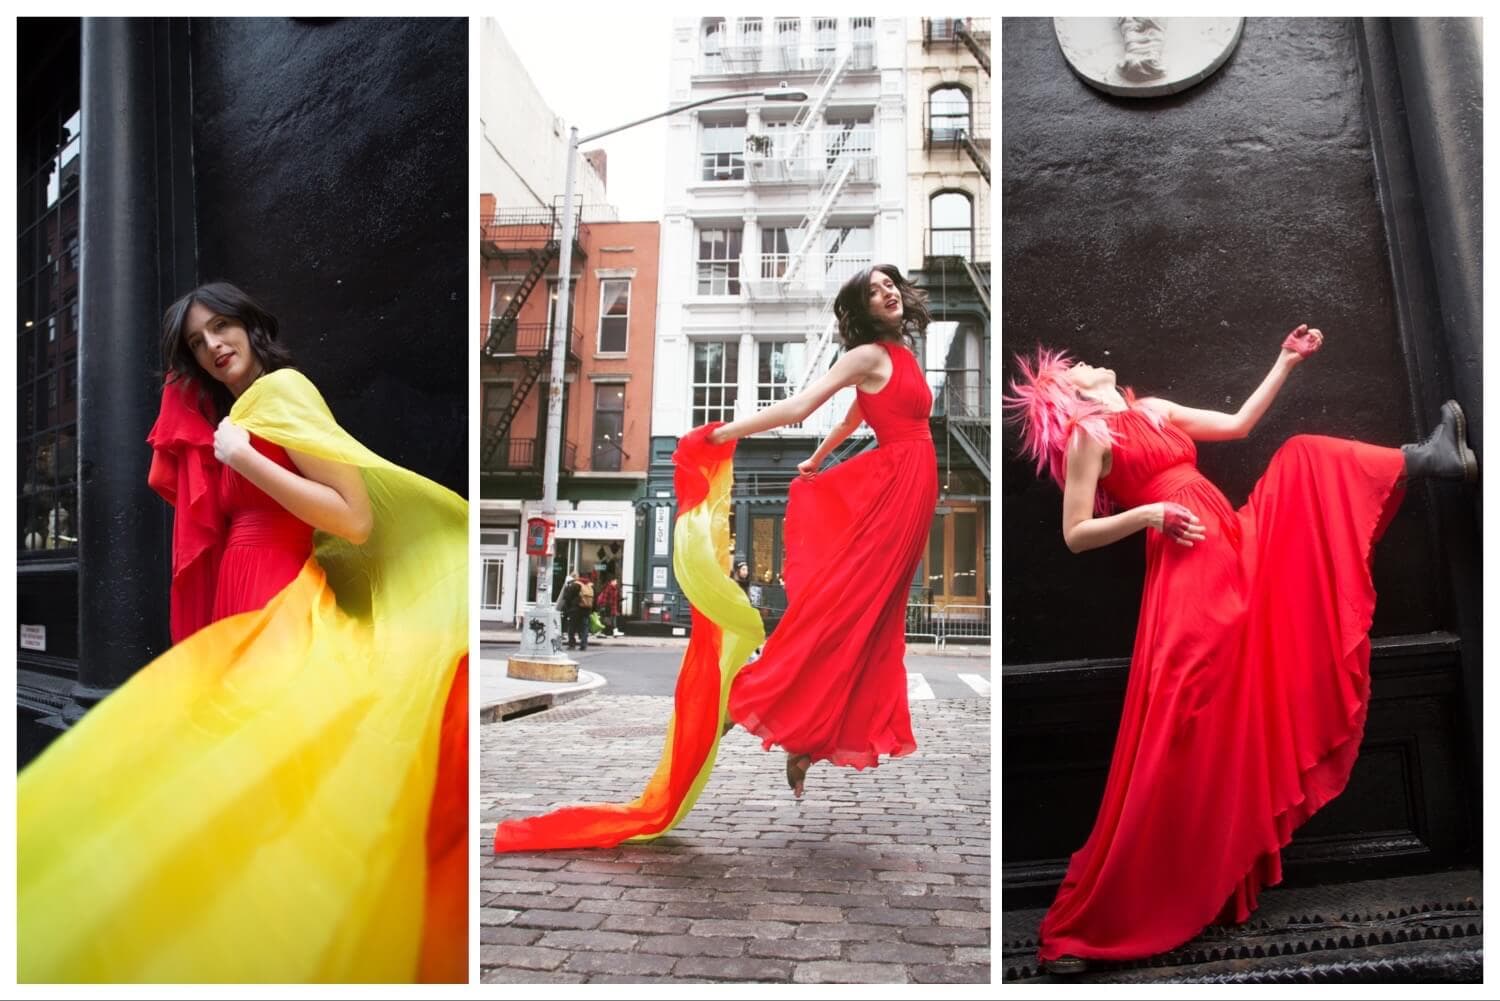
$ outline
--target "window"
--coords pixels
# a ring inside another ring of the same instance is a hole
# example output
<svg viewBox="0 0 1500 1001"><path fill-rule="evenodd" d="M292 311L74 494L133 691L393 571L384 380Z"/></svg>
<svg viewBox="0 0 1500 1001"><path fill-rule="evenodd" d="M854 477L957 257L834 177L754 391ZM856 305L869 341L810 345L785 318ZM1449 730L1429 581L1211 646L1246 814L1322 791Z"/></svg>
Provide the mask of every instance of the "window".
<svg viewBox="0 0 1500 1001"><path fill-rule="evenodd" d="M805 234L801 228L769 227L761 229L761 278L766 279L774 279L782 277L785 273L791 256L801 247Z"/></svg>
<svg viewBox="0 0 1500 1001"><path fill-rule="evenodd" d="M850 68L856 70L874 68L874 17L856 17L851 19L852 49Z"/></svg>
<svg viewBox="0 0 1500 1001"><path fill-rule="evenodd" d="M697 268L697 294L702 295L740 295L740 266L742 229L700 229Z"/></svg>
<svg viewBox="0 0 1500 1001"><path fill-rule="evenodd" d="M805 372L806 353L807 347L805 339L792 341L761 342L757 345L758 355L757 378L757 409L763 409L794 394Z"/></svg>
<svg viewBox="0 0 1500 1001"><path fill-rule="evenodd" d="M815 59L817 68L823 68L833 64L835 59L837 36L837 18L813 18Z"/></svg>
<svg viewBox="0 0 1500 1001"><path fill-rule="evenodd" d="M770 515L751 515L751 543L748 563L752 582L761 585L781 585L783 545L782 530L784 514L779 513Z"/></svg>
<svg viewBox="0 0 1500 1001"><path fill-rule="evenodd" d="M713 18L703 21L702 39L703 72L709 74L724 73L724 64L722 51L725 24L723 18Z"/></svg>
<svg viewBox="0 0 1500 1001"><path fill-rule="evenodd" d="M840 284L861 270L871 266L873 255L873 233L869 226L830 226L823 231L823 248L825 256L825 277L829 283Z"/></svg>
<svg viewBox="0 0 1500 1001"><path fill-rule="evenodd" d="M57 558L64 549L70 558L78 543L77 417L78 310L81 119L77 91L56 95L51 107L27 108L23 116L18 164L17 262L16 429L17 547L20 557ZM77 80L77 63L70 74Z"/></svg>
<svg viewBox="0 0 1500 1001"><path fill-rule="evenodd" d="M736 68L742 72L753 72L759 67L762 45L762 33L763 19L759 17L739 18L738 25L738 42L739 50L736 54L737 63Z"/></svg>
<svg viewBox="0 0 1500 1001"><path fill-rule="evenodd" d="M929 123L928 128L929 144L953 143L959 141L963 135L971 131L969 95L962 87L944 86L931 91L929 97Z"/></svg>
<svg viewBox="0 0 1500 1001"><path fill-rule="evenodd" d="M800 18L777 18L775 22L777 64L774 68L779 71L800 70L799 48L800 44Z"/></svg>
<svg viewBox="0 0 1500 1001"><path fill-rule="evenodd" d="M601 283L600 323L597 348L598 353L625 353L628 348L628 327L631 283L629 279L605 279Z"/></svg>
<svg viewBox="0 0 1500 1001"><path fill-rule="evenodd" d="M598 471L617 471L621 469L623 425L626 387L624 383L601 383L595 385L595 405L594 409L592 469Z"/></svg>
<svg viewBox="0 0 1500 1001"><path fill-rule="evenodd" d="M498 333L499 339L494 342L493 353L511 354L516 352L517 336L517 326L514 316L503 331L497 329L495 321L503 317L513 305L521 283L521 276L508 276L491 279L490 322L485 338L486 346Z"/></svg>
<svg viewBox="0 0 1500 1001"><path fill-rule="evenodd" d="M705 123L702 130L701 179L705 181L744 180L744 156L746 127L742 124L717 124Z"/></svg>
<svg viewBox="0 0 1500 1001"><path fill-rule="evenodd" d="M930 204L930 230L929 255L935 257L956 257L972 259L973 249L973 208L971 199L966 193L955 191L944 191L933 195Z"/></svg>
<svg viewBox="0 0 1500 1001"><path fill-rule="evenodd" d="M483 397L482 401L484 438L487 439L491 430L497 428L511 401L513 386L508 382L485 382L483 386ZM486 467L490 470L504 470L512 467L511 459L512 445L509 427L499 441Z"/></svg>
<svg viewBox="0 0 1500 1001"><path fill-rule="evenodd" d="M734 418L738 386L738 341L720 342L703 341L693 344L693 394L692 425L699 426L714 421L728 421Z"/></svg>
<svg viewBox="0 0 1500 1001"><path fill-rule="evenodd" d="M824 136L825 164L829 169L840 168L846 161L855 160L856 170L850 177L855 180L872 180L874 176L873 141L874 135L871 121L866 118L830 118Z"/></svg>

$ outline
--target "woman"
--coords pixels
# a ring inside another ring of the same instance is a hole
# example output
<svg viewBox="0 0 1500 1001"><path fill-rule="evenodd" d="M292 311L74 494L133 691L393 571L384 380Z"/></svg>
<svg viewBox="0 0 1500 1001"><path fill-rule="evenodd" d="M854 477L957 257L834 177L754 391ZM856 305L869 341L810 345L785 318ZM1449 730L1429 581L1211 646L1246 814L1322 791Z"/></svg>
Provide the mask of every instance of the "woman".
<svg viewBox="0 0 1500 1001"><path fill-rule="evenodd" d="M1369 569L1371 553L1412 477L1475 478L1477 468L1457 403L1445 404L1443 422L1426 442L1398 450L1333 438L1296 436L1279 449L1245 506L1237 510L1195 468L1195 442L1243 438L1253 430L1294 368L1322 346L1322 332L1302 324L1289 334L1271 371L1235 414L1196 409L1159 398L1140 399L1116 387L1115 374L1042 349L1033 364L1023 360L1005 404L1021 427L1024 453L1063 488L1063 536L1071 552L1098 548L1147 529L1145 584L1120 730L1097 820L1042 923L1040 957L1053 973L1077 973L1088 959L1134 959L1174 948L1214 921L1246 921L1261 887L1280 881L1280 852L1298 826L1345 787L1362 735L1369 694L1369 637L1375 597Z"/></svg>
<svg viewBox="0 0 1500 1001"><path fill-rule="evenodd" d="M887 264L851 277L835 299L835 313L846 351L832 369L798 394L743 420L694 428L680 440L673 457L677 505L673 560L677 582L691 601L692 629L674 692L674 710L659 763L641 795L629 803L582 804L498 823L493 843L496 853L607 846L662 836L689 812L711 774L721 735L736 721L787 752L787 781L799 799L809 764L824 759L857 767L874 766L880 754L897 755L913 751L903 663L905 608L910 581L928 536L937 495L936 460L927 423L932 401L920 365L908 345L930 322L923 295ZM741 436L803 420L846 385L857 387L856 403L812 456L799 465L800 479L792 485L785 525L788 612L768 641L759 615L727 572L734 441ZM864 420L871 422L881 447L818 474L823 459ZM759 659L746 663L763 642Z"/></svg>
<svg viewBox="0 0 1500 1001"><path fill-rule="evenodd" d="M779 744L787 753L786 780L799 799L809 767L819 759L860 768L877 765L880 755L902 756L916 749L907 704L904 659L905 612L912 578L926 545L937 498L936 459L929 426L932 397L913 347L931 320L923 294L889 264L854 275L840 290L833 306L845 352L829 371L793 397L710 431L709 442L718 444L804 420L841 388L856 387L856 401L811 456L798 465L799 477L791 486L785 524L787 610L757 659L739 672L729 696L729 716L762 739L765 747ZM863 422L871 423L880 446L820 474L821 463Z"/></svg>
<svg viewBox="0 0 1500 1001"><path fill-rule="evenodd" d="M149 481L174 507L171 650L143 669L50 746L18 779L18 960L21 980L189 981L465 980L466 506L456 495L374 455L343 432L279 342L276 319L231 284L214 283L192 291L166 311L162 345L166 376Z"/></svg>

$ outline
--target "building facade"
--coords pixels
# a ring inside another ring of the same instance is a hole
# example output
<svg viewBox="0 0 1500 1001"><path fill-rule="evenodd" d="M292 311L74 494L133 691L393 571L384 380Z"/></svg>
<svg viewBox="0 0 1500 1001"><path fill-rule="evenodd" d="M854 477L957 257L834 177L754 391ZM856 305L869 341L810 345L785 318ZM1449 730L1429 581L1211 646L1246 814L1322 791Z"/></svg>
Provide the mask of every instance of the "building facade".
<svg viewBox="0 0 1500 1001"><path fill-rule="evenodd" d="M624 615L631 616L636 606L637 503L644 494L649 443L659 244L658 223L597 221L590 209L579 212L570 282L554 568L554 595L568 572L586 572L621 581ZM482 195L481 294L487 316L480 332L483 421L481 445L481 620L495 627L512 627L536 593L537 558L526 554L522 531L540 506L551 368L551 339L558 306L558 219L551 209L499 209L490 195Z"/></svg>
<svg viewBox="0 0 1500 1001"><path fill-rule="evenodd" d="M775 88L782 83L809 93L802 105L751 99L717 104L668 120L661 305L652 425L652 471L644 513L649 539L664 543L658 522L670 521L671 452L677 438L696 425L744 416L794 393L834 357L831 302L842 281L875 262L901 259L905 237L903 104L900 83L905 54L903 21L884 18L715 17L674 20L670 103L684 103L721 94ZM736 457L736 492L732 529L735 562L746 561L764 606L782 605L780 524L796 463L806 458L852 402L852 390L840 393L802 425L741 441ZM647 572L654 583L644 614L648 619L682 615L667 545L648 546Z"/></svg>
<svg viewBox="0 0 1500 1001"><path fill-rule="evenodd" d="M942 496L909 615L912 632L945 636L990 635L991 542L990 537L990 287L991 243L990 125L991 121L990 22L988 18L925 18L908 20L906 88L908 168L907 185L908 220L905 265L914 282L927 293L933 320L922 351L934 395L933 431L938 454Z"/></svg>

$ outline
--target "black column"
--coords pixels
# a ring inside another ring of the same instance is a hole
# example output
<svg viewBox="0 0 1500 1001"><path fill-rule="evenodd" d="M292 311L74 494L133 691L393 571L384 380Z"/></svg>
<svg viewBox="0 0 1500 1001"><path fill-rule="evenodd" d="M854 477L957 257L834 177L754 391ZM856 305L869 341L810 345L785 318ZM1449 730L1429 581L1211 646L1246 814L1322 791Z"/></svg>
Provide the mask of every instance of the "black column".
<svg viewBox="0 0 1500 1001"><path fill-rule="evenodd" d="M182 264L190 266L191 254L179 254L175 237L184 227L172 210L184 199L181 171L172 169L171 148L188 149L186 129L174 128L172 89L188 95L184 45L174 66L171 24L150 19L90 19L84 21L82 32L83 158L82 166L79 388L80 638L78 683L64 718L74 719L168 646L169 524L165 504L146 485L150 453L144 441L159 406L159 330L164 288L179 283Z"/></svg>
<svg viewBox="0 0 1500 1001"><path fill-rule="evenodd" d="M1469 418L1469 437L1483 464L1482 327L1482 68L1478 21L1471 19L1401 19L1365 18L1359 40L1380 197L1390 247L1397 319L1414 403L1411 436L1425 435L1438 417L1443 400L1457 397ZM1475 801L1482 782L1482 584L1480 491L1426 482L1429 526L1443 559L1447 589L1444 617L1458 635L1464 719ZM1474 836L1478 836L1479 812L1474 811Z"/></svg>

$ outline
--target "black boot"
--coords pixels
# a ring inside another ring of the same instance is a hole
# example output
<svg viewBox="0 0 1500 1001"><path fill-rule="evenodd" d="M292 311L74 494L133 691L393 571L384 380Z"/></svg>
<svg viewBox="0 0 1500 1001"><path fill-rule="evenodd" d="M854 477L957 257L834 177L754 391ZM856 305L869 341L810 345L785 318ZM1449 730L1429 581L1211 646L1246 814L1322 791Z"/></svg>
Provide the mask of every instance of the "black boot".
<svg viewBox="0 0 1500 1001"><path fill-rule="evenodd" d="M1428 477L1474 482L1478 475L1477 457L1467 443L1466 420L1460 405L1452 399L1443 405L1441 422L1422 443L1402 446L1405 462L1405 471L1408 478Z"/></svg>

